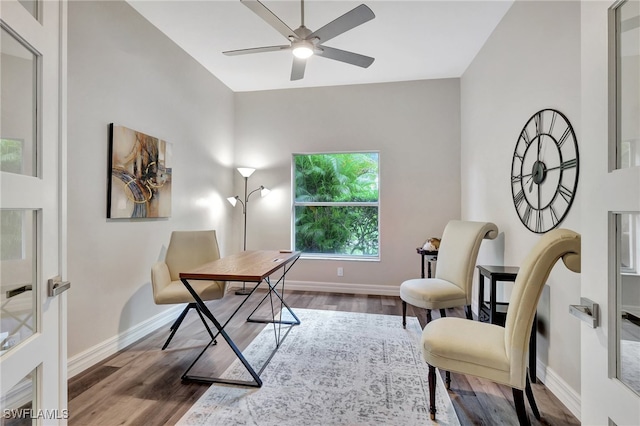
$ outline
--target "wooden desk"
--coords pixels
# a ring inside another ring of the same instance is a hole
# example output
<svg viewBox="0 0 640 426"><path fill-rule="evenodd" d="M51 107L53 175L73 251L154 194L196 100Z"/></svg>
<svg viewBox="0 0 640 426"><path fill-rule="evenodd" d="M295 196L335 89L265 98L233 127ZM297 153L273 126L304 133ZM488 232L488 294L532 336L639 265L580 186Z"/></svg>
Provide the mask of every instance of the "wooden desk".
<svg viewBox="0 0 640 426"><path fill-rule="evenodd" d="M484 322L488 322L492 324L505 325L508 303L497 301L496 292L497 282L515 282L519 268L508 266L500 266L478 265L479 275L478 316L478 320ZM537 314L533 322L529 345L529 367L531 382L536 383L537 333ZM490 279L490 289L489 300L485 302L484 295L484 277Z"/></svg>
<svg viewBox="0 0 640 426"><path fill-rule="evenodd" d="M203 265L190 271L181 272L179 276L186 288L191 293L203 314L210 319L218 331L212 340L202 351L185 372L182 377L183 380L205 383L222 383L257 387L261 387L262 381L259 376L269 361L257 372L249 363L224 329L241 308L251 297L263 282L268 286L268 290L247 319L248 322L273 323L277 343L271 357L291 329L290 326L283 335L280 328L283 324L294 326L301 322L284 300L284 287L286 274L300 256L302 252L290 252L284 253L277 251L260 250L258 251L246 251L234 254ZM236 281L256 284L223 325L219 322L189 283L190 280ZM253 381L241 381L210 377L194 376L187 374L205 352L214 342L218 335L222 336L226 341L252 377ZM280 301L280 317L276 320L276 312L272 310L272 319L256 319L252 317L265 300L272 296L276 296ZM285 307L294 319L287 321L281 319L281 313ZM273 285L270 278L278 270L282 270L282 275ZM279 285L281 291L276 290Z"/></svg>

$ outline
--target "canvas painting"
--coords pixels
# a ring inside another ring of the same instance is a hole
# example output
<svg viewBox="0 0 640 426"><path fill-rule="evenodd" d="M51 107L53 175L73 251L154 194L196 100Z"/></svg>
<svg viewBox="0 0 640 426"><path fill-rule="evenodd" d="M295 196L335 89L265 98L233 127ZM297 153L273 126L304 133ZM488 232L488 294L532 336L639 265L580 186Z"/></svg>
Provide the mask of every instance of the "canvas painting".
<svg viewBox="0 0 640 426"><path fill-rule="evenodd" d="M171 144L152 136L121 126L110 124L109 184L107 202L107 218L166 218L171 216L171 193L172 171L170 163L171 157Z"/></svg>

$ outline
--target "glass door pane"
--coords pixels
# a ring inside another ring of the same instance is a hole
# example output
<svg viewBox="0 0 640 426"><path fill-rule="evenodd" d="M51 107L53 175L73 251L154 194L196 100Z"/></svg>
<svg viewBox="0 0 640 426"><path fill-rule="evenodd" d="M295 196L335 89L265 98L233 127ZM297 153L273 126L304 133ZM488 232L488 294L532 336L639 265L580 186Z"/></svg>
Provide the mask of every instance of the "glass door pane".
<svg viewBox="0 0 640 426"><path fill-rule="evenodd" d="M9 351L34 334L36 327L37 298L36 263L36 214L35 210L0 209L0 355Z"/></svg>
<svg viewBox="0 0 640 426"><path fill-rule="evenodd" d="M640 2L633 0L622 2L615 10L615 29L614 40L615 62L614 66L616 78L615 102L616 114L615 122L616 164L616 169L640 166Z"/></svg>
<svg viewBox="0 0 640 426"><path fill-rule="evenodd" d="M3 411L0 416L0 426L23 426L35 424L34 419L38 417L34 408L34 404L36 396L36 369L31 372L14 386L5 394L0 397L0 405Z"/></svg>
<svg viewBox="0 0 640 426"><path fill-rule="evenodd" d="M640 222L640 213L621 213L616 215L617 243L617 262L618 266L616 299L618 304L616 308L618 344L616 359L616 367L617 378L640 395L640 278L638 244L640 240L639 226Z"/></svg>
<svg viewBox="0 0 640 426"><path fill-rule="evenodd" d="M18 0L19 3L35 18L39 20L40 16L39 17L39 12L41 8L41 0Z"/></svg>
<svg viewBox="0 0 640 426"><path fill-rule="evenodd" d="M37 176L36 158L37 144L36 124L37 102L37 56L20 41L3 27L0 31L0 107L1 112L0 143L0 171L21 174L31 176Z"/></svg>

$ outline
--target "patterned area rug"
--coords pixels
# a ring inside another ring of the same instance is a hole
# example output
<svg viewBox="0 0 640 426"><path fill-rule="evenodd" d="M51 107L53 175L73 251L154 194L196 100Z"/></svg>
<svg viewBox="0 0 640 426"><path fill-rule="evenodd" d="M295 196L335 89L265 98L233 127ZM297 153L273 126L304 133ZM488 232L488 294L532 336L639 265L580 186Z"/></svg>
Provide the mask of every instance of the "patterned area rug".
<svg viewBox="0 0 640 426"><path fill-rule="evenodd" d="M260 389L213 384L177 424L182 425L275 425L424 425L433 424L428 415L429 400L427 378L428 368L421 355L420 344L421 329L416 317L407 318L407 329L402 328L401 317L396 316L299 309L294 309L302 324L293 328L261 375L264 384ZM243 353L253 366L261 366L275 344L273 325L267 325ZM441 378L438 373L437 393L437 425L460 425ZM222 377L246 380L251 378L237 359Z"/></svg>

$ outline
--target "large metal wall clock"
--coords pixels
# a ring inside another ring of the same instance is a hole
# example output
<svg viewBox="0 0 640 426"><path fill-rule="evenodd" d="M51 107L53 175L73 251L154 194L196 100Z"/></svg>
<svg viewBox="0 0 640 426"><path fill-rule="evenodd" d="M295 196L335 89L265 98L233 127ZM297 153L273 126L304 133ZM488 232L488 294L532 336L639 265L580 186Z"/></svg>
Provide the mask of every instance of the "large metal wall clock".
<svg viewBox="0 0 640 426"><path fill-rule="evenodd" d="M511 177L512 197L517 214L525 227L536 233L544 233L558 226L568 213L576 194L579 172L579 155L577 141L574 130L566 116L554 109L544 109L535 113L525 124L517 140L512 160Z"/></svg>

